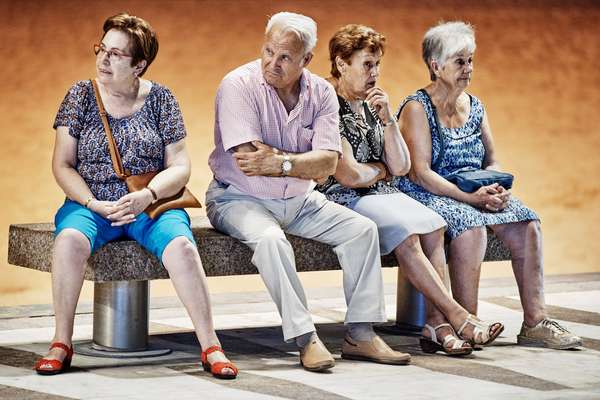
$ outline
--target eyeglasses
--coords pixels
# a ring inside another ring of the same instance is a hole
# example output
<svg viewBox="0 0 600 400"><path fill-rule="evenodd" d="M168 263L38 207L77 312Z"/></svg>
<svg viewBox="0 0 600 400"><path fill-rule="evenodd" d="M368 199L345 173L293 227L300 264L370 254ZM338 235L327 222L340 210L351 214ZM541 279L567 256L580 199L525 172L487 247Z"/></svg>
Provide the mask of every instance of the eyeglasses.
<svg viewBox="0 0 600 400"><path fill-rule="evenodd" d="M106 54L108 59L112 59L116 61L120 61L124 58L130 58L133 56L125 54L124 54L117 50L107 50L105 46L102 44L94 44L93 49L94 47L94 53L97 57L100 54Z"/></svg>

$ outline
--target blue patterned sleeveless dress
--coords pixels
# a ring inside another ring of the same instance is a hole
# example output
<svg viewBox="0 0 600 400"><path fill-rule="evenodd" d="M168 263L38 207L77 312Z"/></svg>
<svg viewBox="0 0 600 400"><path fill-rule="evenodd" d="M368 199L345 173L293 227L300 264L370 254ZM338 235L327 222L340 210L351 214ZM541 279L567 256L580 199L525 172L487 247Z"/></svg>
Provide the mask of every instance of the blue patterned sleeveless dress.
<svg viewBox="0 0 600 400"><path fill-rule="evenodd" d="M450 239L454 239L471 228L533 220L540 220L535 212L525 206L516 197L511 197L506 208L500 212L491 212L483 211L467 204L448 197L435 195L410 180L405 176L396 179L394 183L400 190L433 210L442 216L448 224L446 233ZM445 146L445 153L435 172L443 177L447 177L451 174L464 169L481 169L485 154L485 150L481 137L481 124L484 114L484 106L476 97L470 95L471 101L471 110L467 121L462 127L452 128L440 127L444 136ZM423 107L427 116L431 134L432 146L432 160L436 160L440 152L440 142L436 128L435 118L431 102L427 95L419 91L407 97L402 103L396 115L397 119L403 107L409 101L418 101Z"/></svg>

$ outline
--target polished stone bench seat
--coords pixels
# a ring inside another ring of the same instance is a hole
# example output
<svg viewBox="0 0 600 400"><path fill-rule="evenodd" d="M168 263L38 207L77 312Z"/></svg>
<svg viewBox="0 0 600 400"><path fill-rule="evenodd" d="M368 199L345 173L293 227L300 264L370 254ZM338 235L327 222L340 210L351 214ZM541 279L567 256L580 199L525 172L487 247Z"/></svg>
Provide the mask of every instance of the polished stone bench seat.
<svg viewBox="0 0 600 400"><path fill-rule="evenodd" d="M84 278L95 282L94 297L94 312L93 345L96 350L108 352L117 351L141 352L146 349L148 336L148 280L167 279L169 275L156 258L133 241L125 240L110 243L99 250L89 259ZM213 229L206 217L192 218L192 229L207 276L224 276L256 274L257 270L251 263L252 254L249 248L238 241ZM16 224L10 226L9 235L8 262L13 265L50 272L51 266L54 224ZM288 235L294 249L298 271L319 271L340 269L338 260L330 246L310 240ZM424 318L424 305L422 297L404 278L399 271L398 278L397 307L397 324L422 325ZM490 233L485 261L510 260L510 252ZM387 267L397 266L395 258L389 255L382 258L382 266Z"/></svg>

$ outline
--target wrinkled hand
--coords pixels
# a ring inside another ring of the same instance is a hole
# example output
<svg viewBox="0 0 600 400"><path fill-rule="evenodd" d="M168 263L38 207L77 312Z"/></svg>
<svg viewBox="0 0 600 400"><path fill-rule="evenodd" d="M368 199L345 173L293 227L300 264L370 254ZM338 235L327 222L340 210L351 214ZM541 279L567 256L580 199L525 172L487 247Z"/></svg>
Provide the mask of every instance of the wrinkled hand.
<svg viewBox="0 0 600 400"><path fill-rule="evenodd" d="M370 106L375 109L379 117L384 123L388 123L392 118L392 113L389 104L389 100L388 96L380 87L374 87L367 90L366 93L367 94L365 100L368 104Z"/></svg>
<svg viewBox="0 0 600 400"><path fill-rule="evenodd" d="M497 183L482 187L471 194L472 198L471 204L476 207L483 210L495 212L503 210L507 205L510 198L510 192Z"/></svg>
<svg viewBox="0 0 600 400"><path fill-rule="evenodd" d="M153 199L152 194L149 190L144 189L126 195L122 197L116 202L107 218L112 221L111 226L120 226L136 221L136 216L141 213L151 204Z"/></svg>
<svg viewBox="0 0 600 400"><path fill-rule="evenodd" d="M105 218L113 212L114 207L116 203L115 201L102 201L93 199L93 200L89 202L89 209Z"/></svg>
<svg viewBox="0 0 600 400"><path fill-rule="evenodd" d="M497 187L498 192L496 196L500 199L502 203L500 205L496 211L501 211L505 209L508 205L509 201L511 197L511 192L503 187L499 185L498 184L498 189Z"/></svg>
<svg viewBox="0 0 600 400"><path fill-rule="evenodd" d="M276 148L267 145L259 141L253 141L252 144L257 150L253 152L236 152L232 154L239 167L246 176L282 176L282 170L283 154Z"/></svg>

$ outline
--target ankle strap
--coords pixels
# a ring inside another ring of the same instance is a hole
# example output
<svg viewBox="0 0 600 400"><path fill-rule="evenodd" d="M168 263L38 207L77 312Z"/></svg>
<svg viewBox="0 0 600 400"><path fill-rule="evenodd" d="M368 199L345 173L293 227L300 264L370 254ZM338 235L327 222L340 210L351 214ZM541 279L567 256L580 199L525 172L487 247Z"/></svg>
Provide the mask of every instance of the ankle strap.
<svg viewBox="0 0 600 400"><path fill-rule="evenodd" d="M55 348L59 348L69 353L72 351L72 347L70 347L60 342L55 342L51 344L50 349L51 350Z"/></svg>
<svg viewBox="0 0 600 400"><path fill-rule="evenodd" d="M218 345L214 345L210 347L205 351L204 352L206 355L207 356L212 353L216 351L223 352L222 348Z"/></svg>

